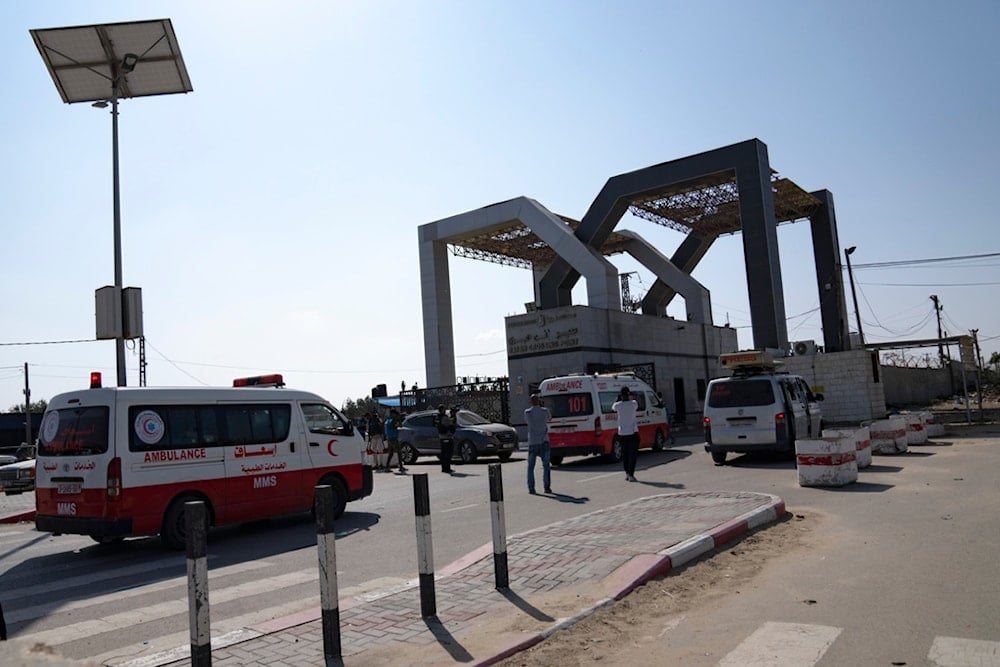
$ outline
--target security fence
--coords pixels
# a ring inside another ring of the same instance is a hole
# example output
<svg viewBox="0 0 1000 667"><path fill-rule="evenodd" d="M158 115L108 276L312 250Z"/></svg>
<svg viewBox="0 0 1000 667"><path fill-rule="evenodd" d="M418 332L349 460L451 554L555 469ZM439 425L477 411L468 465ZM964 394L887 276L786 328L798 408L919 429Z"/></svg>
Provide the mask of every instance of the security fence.
<svg viewBox="0 0 1000 667"><path fill-rule="evenodd" d="M404 391L399 393L400 409L405 414L422 410L436 409L438 405L444 405L449 408L453 406L470 410L493 422L510 424L509 381L506 376L496 378L463 378L463 382L453 385Z"/></svg>

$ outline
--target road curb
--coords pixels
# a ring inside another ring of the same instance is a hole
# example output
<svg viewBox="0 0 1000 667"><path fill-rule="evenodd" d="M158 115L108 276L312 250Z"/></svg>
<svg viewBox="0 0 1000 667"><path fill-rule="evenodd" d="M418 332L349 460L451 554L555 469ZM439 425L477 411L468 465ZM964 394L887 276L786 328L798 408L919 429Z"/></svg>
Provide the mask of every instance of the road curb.
<svg viewBox="0 0 1000 667"><path fill-rule="evenodd" d="M35 516L35 510L3 516L0 516L0 524L8 524L33 521Z"/></svg>
<svg viewBox="0 0 1000 667"><path fill-rule="evenodd" d="M547 628L512 645L508 646L492 657L473 663L473 667L487 667L532 647L558 632L566 629L587 618L601 608L616 603L640 586L657 577L739 537L754 529L783 517L786 512L784 501L779 497L772 494L760 494L770 496L772 504L751 511L718 526L710 532L693 537L658 553L654 556L640 555L633 558L614 576L633 571L637 573L634 578L622 577L621 586L615 595L603 599L573 617L557 621Z"/></svg>

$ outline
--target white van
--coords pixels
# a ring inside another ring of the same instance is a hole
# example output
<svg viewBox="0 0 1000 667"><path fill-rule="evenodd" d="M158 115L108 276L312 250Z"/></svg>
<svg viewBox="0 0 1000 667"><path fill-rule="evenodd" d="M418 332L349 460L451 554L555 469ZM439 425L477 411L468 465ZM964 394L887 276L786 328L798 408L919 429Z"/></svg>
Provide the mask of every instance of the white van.
<svg viewBox="0 0 1000 667"><path fill-rule="evenodd" d="M622 388L628 387L638 404L637 418L640 438L640 450L647 447L660 452L669 437L669 420L668 411L655 391L632 373L580 374L546 379L538 386L543 405L553 414L549 426L549 437L552 463L559 465L566 456L603 455L619 462L623 456L617 436L617 415L611 407L617 401Z"/></svg>
<svg viewBox="0 0 1000 667"><path fill-rule="evenodd" d="M742 453L772 451L793 453L796 438L820 437L822 426L822 417L819 402L823 400L823 394L814 394L801 376L776 371L777 364L765 351L747 351L720 355L720 366L734 370L734 376L714 379L708 384L704 405L703 422L706 448L717 465L725 464L727 452Z"/></svg>
<svg viewBox="0 0 1000 667"><path fill-rule="evenodd" d="M281 375L236 379L233 388L187 388L101 387L100 374L93 373L90 388L57 395L49 402L41 423L36 461L36 529L43 532L87 535L100 543L118 542L126 537L159 534L168 548L183 549L186 540L185 501L204 500L211 525L229 524L312 510L316 485L330 485L334 492L334 515L342 514L347 503L372 494L372 468L363 464L364 441L348 419L318 395L284 388Z"/></svg>

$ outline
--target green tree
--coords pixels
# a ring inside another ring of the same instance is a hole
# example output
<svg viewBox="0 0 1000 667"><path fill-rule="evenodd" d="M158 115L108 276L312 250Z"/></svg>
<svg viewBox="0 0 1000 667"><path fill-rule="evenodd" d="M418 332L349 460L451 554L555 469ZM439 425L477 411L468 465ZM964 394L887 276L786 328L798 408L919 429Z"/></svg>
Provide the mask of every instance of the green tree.
<svg viewBox="0 0 1000 667"><path fill-rule="evenodd" d="M357 419L376 410L379 406L376 400L370 397L363 397L356 399L346 399L341 408L343 413L348 417L352 419Z"/></svg>
<svg viewBox="0 0 1000 667"><path fill-rule="evenodd" d="M30 409L32 413L37 414L43 413L47 407L47 401L43 399L30 403ZM24 413L24 404L16 404L7 409L7 413Z"/></svg>

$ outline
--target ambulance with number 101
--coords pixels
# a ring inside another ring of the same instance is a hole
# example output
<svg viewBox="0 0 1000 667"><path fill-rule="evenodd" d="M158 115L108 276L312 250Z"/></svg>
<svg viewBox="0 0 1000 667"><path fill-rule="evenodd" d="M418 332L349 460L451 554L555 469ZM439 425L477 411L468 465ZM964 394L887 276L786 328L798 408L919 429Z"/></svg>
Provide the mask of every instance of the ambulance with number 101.
<svg viewBox="0 0 1000 667"><path fill-rule="evenodd" d="M627 387L638 404L637 417L640 439L640 449L662 450L669 437L669 414L660 397L651 387L632 373L620 372L588 375L583 374L549 378L540 383L539 392L543 405L551 411L552 419L549 423L549 436L552 463L559 465L567 456L601 455L619 462L623 456L617 434L617 415L611 408L619 398L621 389Z"/></svg>

